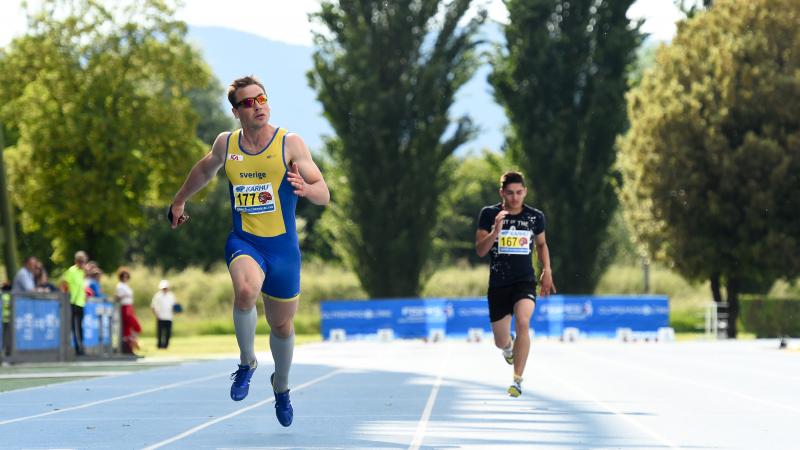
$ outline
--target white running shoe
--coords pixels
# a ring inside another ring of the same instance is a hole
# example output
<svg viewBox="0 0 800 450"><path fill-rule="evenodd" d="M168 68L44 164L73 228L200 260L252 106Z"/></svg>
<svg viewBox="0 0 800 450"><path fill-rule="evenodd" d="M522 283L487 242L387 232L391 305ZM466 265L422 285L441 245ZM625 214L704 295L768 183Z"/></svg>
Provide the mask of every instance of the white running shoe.
<svg viewBox="0 0 800 450"><path fill-rule="evenodd" d="M513 365L513 355L514 339L512 335L511 343L510 347L508 349L504 349L502 350L503 356L505 360L509 365Z"/></svg>
<svg viewBox="0 0 800 450"><path fill-rule="evenodd" d="M518 379L520 380L515 380L512 385L510 385L507 391L510 397L519 397L522 393L521 385L522 379Z"/></svg>

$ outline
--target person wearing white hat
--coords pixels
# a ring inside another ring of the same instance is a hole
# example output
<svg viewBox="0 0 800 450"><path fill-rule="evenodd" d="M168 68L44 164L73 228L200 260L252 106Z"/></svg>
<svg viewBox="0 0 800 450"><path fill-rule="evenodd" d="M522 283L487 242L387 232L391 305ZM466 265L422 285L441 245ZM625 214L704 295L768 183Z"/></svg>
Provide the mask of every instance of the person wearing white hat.
<svg viewBox="0 0 800 450"><path fill-rule="evenodd" d="M170 286L168 280L160 280L158 287L159 291L153 296L151 303L151 308L157 320L157 345L159 349L167 349L171 335L174 307L176 300L174 295L170 290Z"/></svg>

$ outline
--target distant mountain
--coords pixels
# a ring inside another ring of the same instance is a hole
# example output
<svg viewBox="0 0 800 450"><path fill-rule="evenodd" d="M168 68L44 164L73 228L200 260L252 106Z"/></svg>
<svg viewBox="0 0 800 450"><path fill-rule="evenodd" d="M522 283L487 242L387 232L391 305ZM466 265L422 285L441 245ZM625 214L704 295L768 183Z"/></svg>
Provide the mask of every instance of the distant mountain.
<svg viewBox="0 0 800 450"><path fill-rule="evenodd" d="M200 48L218 79L225 85L235 78L249 74L255 74L265 83L272 108L272 123L296 132L302 136L311 149L322 148L322 137L334 133L323 115L321 105L316 99L316 92L307 85L306 73L311 69L313 48L274 41L248 33L220 27L190 26L189 39ZM468 114L483 130L475 139L458 150L458 154L487 148L496 151L500 149L503 142L502 130L506 123L503 110L494 102L487 79L491 68L485 63L469 83L458 92L456 101L450 111L453 118ZM500 35L495 27L488 27L484 37L490 41L496 41ZM223 98L222 103L225 110L230 110L230 105Z"/></svg>

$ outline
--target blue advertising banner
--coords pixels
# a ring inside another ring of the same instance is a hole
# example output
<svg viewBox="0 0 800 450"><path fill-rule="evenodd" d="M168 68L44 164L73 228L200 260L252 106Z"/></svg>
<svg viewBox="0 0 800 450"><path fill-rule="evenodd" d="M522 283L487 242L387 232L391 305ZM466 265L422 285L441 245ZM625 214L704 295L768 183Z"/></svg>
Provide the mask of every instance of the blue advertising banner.
<svg viewBox="0 0 800 450"><path fill-rule="evenodd" d="M448 299L446 309L448 318L447 323L446 332L448 336L455 337L467 336L471 329L480 329L487 333L491 333L491 327L489 319L489 313L487 300L485 298L478 297L472 298Z"/></svg>
<svg viewBox="0 0 800 450"><path fill-rule="evenodd" d="M101 317L101 321L100 326L102 326L104 331L102 340L104 345L110 346L112 342L112 319L114 304L110 302L103 302L104 313Z"/></svg>
<svg viewBox="0 0 800 450"><path fill-rule="evenodd" d="M539 301L530 325L536 330L537 335L560 337L565 328L575 328L588 337L614 337L618 328L628 328L635 332L657 332L658 328L669 326L669 312L668 297L655 295L629 296L570 296L552 295L547 300Z"/></svg>
<svg viewBox="0 0 800 450"><path fill-rule="evenodd" d="M97 314L97 303L92 303L86 302L84 309L84 313L82 325L83 331L83 343L85 347L93 347L99 345L100 327L100 323Z"/></svg>
<svg viewBox="0 0 800 450"><path fill-rule="evenodd" d="M332 329L344 329L348 337L361 338L377 334L379 329L391 329L396 337L407 338L428 337L432 330L440 330L444 333L447 327L446 299L389 299L387 300L359 301L326 301L321 303L321 333L327 339Z"/></svg>
<svg viewBox="0 0 800 450"><path fill-rule="evenodd" d="M428 337L432 330L441 330L451 337L465 336L473 329L481 329L485 332L491 332L487 301L482 297L471 298L431 299L403 299L356 301L322 301L321 306L322 319L321 326L323 338L328 339L332 329L342 329L348 338L363 338L377 334L379 329L391 329L397 338ZM530 324L537 336L561 337L565 328L576 328L583 335L589 337L615 337L618 328L628 328L635 333L655 333L660 327L669 327L669 306L667 296L571 296L554 295L539 300Z"/></svg>
<svg viewBox="0 0 800 450"><path fill-rule="evenodd" d="M93 347L101 344L100 340L102 335L103 344L107 345L111 343L111 323L110 318L104 313L113 309L113 304L109 302L87 302L84 309L83 327L84 347Z"/></svg>
<svg viewBox="0 0 800 450"><path fill-rule="evenodd" d="M433 330L439 330L444 334L446 330L447 322L446 301L443 299L415 299L413 300L393 300L394 310L398 312L394 317L394 334L399 337L407 338L424 337L428 337Z"/></svg>
<svg viewBox="0 0 800 450"><path fill-rule="evenodd" d="M61 304L59 300L29 299L17 296L14 301L14 332L15 346L17 350L58 350L60 346L61 326L60 316L61 312Z"/></svg>

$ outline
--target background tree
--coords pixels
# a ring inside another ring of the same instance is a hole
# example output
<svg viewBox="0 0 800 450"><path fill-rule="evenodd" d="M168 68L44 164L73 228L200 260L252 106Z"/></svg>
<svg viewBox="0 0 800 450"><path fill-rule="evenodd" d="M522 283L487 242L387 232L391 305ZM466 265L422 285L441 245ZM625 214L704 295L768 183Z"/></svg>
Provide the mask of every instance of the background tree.
<svg viewBox="0 0 800 450"><path fill-rule="evenodd" d="M12 197L19 209L22 228L27 232L41 231L53 245L55 261L66 262L77 248L82 248L104 265L113 267L118 262L131 231L143 226L146 205L166 204L193 162L206 150L195 134L198 118L187 94L210 83L210 71L197 52L185 43L186 25L173 19L174 10L167 2L150 0L111 9L89 0L66 3L50 0L44 2L41 11L29 18L30 34L14 40L0 59L0 116L18 138L14 148L8 151Z"/></svg>
<svg viewBox="0 0 800 450"><path fill-rule="evenodd" d="M13 219L14 213L8 193L4 156L5 143L3 129L2 125L0 125L0 214L0 243L2 243L3 259L2 258L7 280L13 280L17 270L18 259L17 252L15 222Z"/></svg>
<svg viewBox="0 0 800 450"><path fill-rule="evenodd" d="M437 221L440 198L450 181L445 162L458 146L467 141L474 129L466 116L459 119L448 138L445 133L451 123L448 113L455 93L473 74L477 66L475 33L486 15L482 12L463 27L458 26L470 4L470 0L457 0L444 4L439 0L344 0L337 2L323 1L320 12L311 17L325 29L315 34L314 69L307 75L337 136L326 145L338 172L330 179L336 200L330 209L332 232L339 250L358 275L363 288L372 297L418 295L421 289L421 276L431 251L432 232Z"/></svg>
<svg viewBox="0 0 800 450"><path fill-rule="evenodd" d="M221 170L213 183L193 197L188 207L192 222L191 231L177 233L167 226L164 206L151 206L146 208L145 217L145 225L141 231L136 232L128 244L126 260L141 258L144 265L156 266L166 269L182 269L190 265L198 265L207 270L213 265L221 262L222 254L228 235L232 227L228 186L228 181ZM195 134L204 144L206 151L210 151L211 146L220 132L234 130L235 124L231 113L226 113L220 106L220 102L227 94L216 77L211 77L207 85L190 90L187 94L193 110L197 113L199 120Z"/></svg>
<svg viewBox="0 0 800 450"><path fill-rule="evenodd" d="M209 151L214 141L220 132L232 130L239 127L238 121L234 121L233 115L230 109L223 109L220 105L220 101L227 98L227 84L223 87L222 83L213 74L205 86L191 89L187 94L193 109L199 117L196 132L197 137L203 142ZM228 83L233 80L227 80Z"/></svg>
<svg viewBox="0 0 800 450"><path fill-rule="evenodd" d="M478 257L475 250L475 239L478 215L483 206L500 202L498 191L500 175L514 166L505 155L486 150L478 155L469 155L452 159L449 163L452 167L453 179L449 187L442 192L441 217L434 232L435 264L439 267L462 261L478 264L485 264L488 259Z"/></svg>
<svg viewBox="0 0 800 450"><path fill-rule="evenodd" d="M232 226L228 181L225 175L220 172L212 183L204 189L201 195L193 197L187 208L191 224L191 229L175 231L170 228L165 217L166 207L147 207L145 220L147 225L141 232L134 234L135 238L132 242L127 260L135 259L138 255L146 266L181 270L192 265L208 270L215 264L223 262L225 244Z"/></svg>
<svg viewBox="0 0 800 450"><path fill-rule="evenodd" d="M687 17L691 19L700 12L711 7L713 3L713 0L673 0L673 2L680 11L684 13Z"/></svg>
<svg viewBox="0 0 800 450"><path fill-rule="evenodd" d="M505 108L510 123L507 147L528 178L532 204L543 210L548 220L548 238L556 284L564 293L591 293L609 260L599 251L618 202L614 188L618 177L613 168L615 157L614 141L626 124L624 94L627 88L626 73L635 59L635 51L642 39L637 26L625 17L632 0L508 0L509 22L505 27L506 48L495 56L489 80L495 91L495 98Z"/></svg>
<svg viewBox="0 0 800 450"><path fill-rule="evenodd" d="M623 192L626 213L638 239L657 257L671 263L683 276L695 280L710 279L713 299L729 302L729 337L737 336L738 295L746 284L769 285L776 277L797 275L800 270L800 74L800 17L795 0L717 0L712 8L681 24L673 43L659 50L655 67L646 73L640 85L628 97L631 128L620 142L620 164L625 180ZM724 285L727 297L723 299L721 289Z"/></svg>

